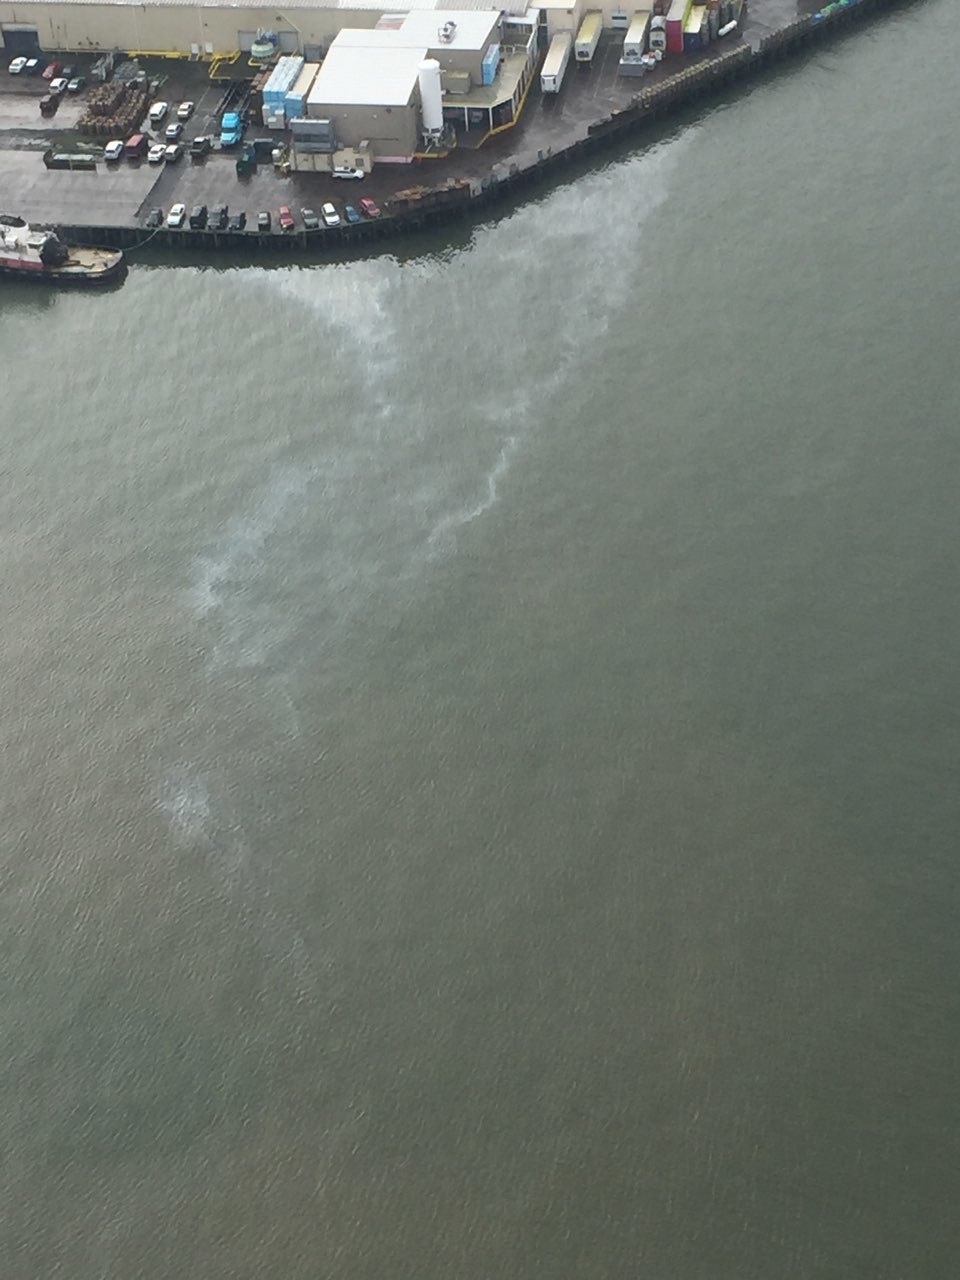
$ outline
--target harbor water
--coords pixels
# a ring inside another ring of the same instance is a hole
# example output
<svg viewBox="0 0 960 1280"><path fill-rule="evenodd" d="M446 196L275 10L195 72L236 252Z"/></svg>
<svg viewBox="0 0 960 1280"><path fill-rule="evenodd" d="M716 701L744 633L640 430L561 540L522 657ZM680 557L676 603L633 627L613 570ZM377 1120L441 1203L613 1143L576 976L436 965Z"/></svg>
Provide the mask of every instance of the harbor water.
<svg viewBox="0 0 960 1280"><path fill-rule="evenodd" d="M99 296L2 285L2 635L0 1273L5 1280L942 1280L957 1275L960 1097L957 491L960 478L955 65L947 0L900 10L488 222L353 263L220 269L133 264L123 288Z"/></svg>

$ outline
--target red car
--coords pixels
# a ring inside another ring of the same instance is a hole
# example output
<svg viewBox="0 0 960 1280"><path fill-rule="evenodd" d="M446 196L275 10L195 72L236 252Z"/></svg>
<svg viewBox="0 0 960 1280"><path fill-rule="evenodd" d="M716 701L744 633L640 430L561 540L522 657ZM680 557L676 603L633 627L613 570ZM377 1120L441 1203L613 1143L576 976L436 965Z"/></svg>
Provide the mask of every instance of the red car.
<svg viewBox="0 0 960 1280"><path fill-rule="evenodd" d="M281 230L286 231L293 230L295 226L295 221L290 209L288 206L280 206L278 213L278 219Z"/></svg>
<svg viewBox="0 0 960 1280"><path fill-rule="evenodd" d="M63 64L58 61L51 61L44 69L42 73L42 78L49 81L59 76L63 68Z"/></svg>
<svg viewBox="0 0 960 1280"><path fill-rule="evenodd" d="M376 218L381 216L381 210L374 200L368 197L364 197L359 200L359 204L362 211L368 218Z"/></svg>

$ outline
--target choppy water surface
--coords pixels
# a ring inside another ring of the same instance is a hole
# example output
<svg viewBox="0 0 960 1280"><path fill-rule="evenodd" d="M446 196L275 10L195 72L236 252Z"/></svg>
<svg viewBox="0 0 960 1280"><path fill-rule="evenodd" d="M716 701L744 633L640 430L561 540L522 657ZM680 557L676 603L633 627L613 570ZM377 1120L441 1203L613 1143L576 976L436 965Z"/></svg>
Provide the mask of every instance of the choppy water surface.
<svg viewBox="0 0 960 1280"><path fill-rule="evenodd" d="M794 1277L945 1280L956 1273L958 1003L957 572L958 421L955 68L949 43L930 46L948 0L881 22L676 133L476 230L466 247L303 270L134 270L122 291L98 299L4 287L2 437L2 1041L0 1273L8 1280L124 1278L737 1280Z"/></svg>

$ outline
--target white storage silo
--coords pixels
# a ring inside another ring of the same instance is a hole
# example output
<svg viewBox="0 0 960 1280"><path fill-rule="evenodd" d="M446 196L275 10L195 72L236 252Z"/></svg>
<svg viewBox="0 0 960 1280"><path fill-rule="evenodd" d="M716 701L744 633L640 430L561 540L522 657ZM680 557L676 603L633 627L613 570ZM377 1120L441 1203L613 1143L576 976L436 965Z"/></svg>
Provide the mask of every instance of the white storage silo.
<svg viewBox="0 0 960 1280"><path fill-rule="evenodd" d="M422 127L424 135L436 137L443 133L443 104L441 80L441 67L436 59L426 59L419 64L418 75L421 103Z"/></svg>

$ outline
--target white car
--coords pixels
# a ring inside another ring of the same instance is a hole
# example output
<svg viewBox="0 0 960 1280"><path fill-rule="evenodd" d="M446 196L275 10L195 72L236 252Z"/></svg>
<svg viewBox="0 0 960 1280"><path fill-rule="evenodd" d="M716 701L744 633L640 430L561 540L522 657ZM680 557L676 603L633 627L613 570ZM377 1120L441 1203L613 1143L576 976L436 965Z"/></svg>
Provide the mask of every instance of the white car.
<svg viewBox="0 0 960 1280"><path fill-rule="evenodd" d="M335 227L339 226L341 221L340 216L333 204L328 202L321 205L321 213L325 227Z"/></svg>
<svg viewBox="0 0 960 1280"><path fill-rule="evenodd" d="M182 203L177 203L172 206L167 216L166 222L167 228L177 229L182 228L184 224L186 216L186 206Z"/></svg>
<svg viewBox="0 0 960 1280"><path fill-rule="evenodd" d="M159 125L165 118L169 110L169 104L164 101L158 101L152 105L149 111L149 119L152 125Z"/></svg>
<svg viewBox="0 0 960 1280"><path fill-rule="evenodd" d="M179 143L165 145L165 154L164 158L167 163L171 163L179 161L183 153L183 146Z"/></svg>
<svg viewBox="0 0 960 1280"><path fill-rule="evenodd" d="M122 158L124 149L124 142L120 140L112 140L105 145L104 152L104 159L109 162L114 162L118 161Z"/></svg>
<svg viewBox="0 0 960 1280"><path fill-rule="evenodd" d="M338 165L333 167L332 174L332 178L351 180L362 180L365 175L364 170L352 166Z"/></svg>
<svg viewBox="0 0 960 1280"><path fill-rule="evenodd" d="M164 162L166 150L166 145L162 143L158 143L151 146L148 153L148 163L153 164L158 164Z"/></svg>
<svg viewBox="0 0 960 1280"><path fill-rule="evenodd" d="M66 92L68 83L67 79L62 77L57 77L50 81L49 92L58 96L62 95Z"/></svg>
<svg viewBox="0 0 960 1280"><path fill-rule="evenodd" d="M9 65L8 70L11 75L17 75L22 74L26 66L27 58L23 56L18 56L11 61Z"/></svg>
<svg viewBox="0 0 960 1280"><path fill-rule="evenodd" d="M180 104L177 109L177 118L184 122L190 120L195 108L195 104L191 101L185 101Z"/></svg>

